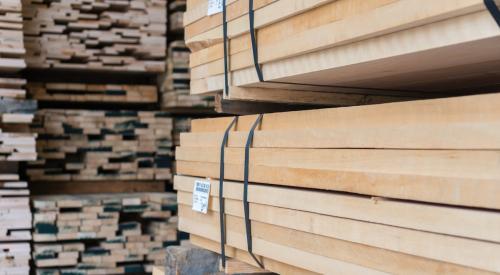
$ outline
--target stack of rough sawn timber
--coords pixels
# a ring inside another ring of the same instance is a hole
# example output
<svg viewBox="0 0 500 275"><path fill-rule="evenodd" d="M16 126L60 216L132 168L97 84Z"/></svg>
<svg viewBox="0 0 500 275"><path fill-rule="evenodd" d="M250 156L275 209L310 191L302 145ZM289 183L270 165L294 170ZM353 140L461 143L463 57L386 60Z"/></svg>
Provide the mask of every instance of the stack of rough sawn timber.
<svg viewBox="0 0 500 275"><path fill-rule="evenodd" d="M293 6L287 0L254 0L256 38L259 60L265 82L259 82L254 63L249 29L248 0L227 1L229 82L230 88L225 98L237 100L270 101L288 103L308 103L341 106L406 100L412 98L434 97L482 91L496 83L500 53L497 46L500 41L500 29L483 0L447 0L441 1L423 0L377 0L373 1L353 0L328 0L294 1ZM192 94L209 94L224 90L224 53L223 46L222 13L206 16L207 1L188 1L184 19L186 44L192 51L190 61ZM498 6L500 1L493 1Z"/></svg>
<svg viewBox="0 0 500 275"><path fill-rule="evenodd" d="M263 259L266 270L284 274L330 273L341 274L491 274L500 272L500 193L498 161L500 145L500 134L498 130L500 93L453 98L270 114L265 115L255 133L249 159L249 199L254 253ZM181 133L181 146L176 150L177 175L174 181L178 193L180 230L191 233L193 243L218 252L220 248L218 181L220 168L220 148L223 135L232 118L193 120L191 133ZM244 167L244 148L250 128L257 116L241 116L229 135L228 146L225 150L225 175L224 196L226 208L227 255L255 265L247 252L242 200ZM197 180L211 178L209 212L202 214L191 210L193 183Z"/></svg>

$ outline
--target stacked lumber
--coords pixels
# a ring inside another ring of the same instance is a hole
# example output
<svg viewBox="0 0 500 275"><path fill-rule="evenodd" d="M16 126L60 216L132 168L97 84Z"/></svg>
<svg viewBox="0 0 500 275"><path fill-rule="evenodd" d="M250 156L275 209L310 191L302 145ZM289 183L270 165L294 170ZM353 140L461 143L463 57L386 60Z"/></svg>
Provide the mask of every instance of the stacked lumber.
<svg viewBox="0 0 500 275"><path fill-rule="evenodd" d="M166 47L166 0L117 1L109 0L100 1L94 0L47 1L23 0L23 11L25 40L28 68L39 68L77 69L94 71L147 72L163 72Z"/></svg>
<svg viewBox="0 0 500 275"><path fill-rule="evenodd" d="M485 4L491 1L477 0L448 0L442 1L422 0L335 0L300 1L291 6L287 0L255 0L253 8L257 55L255 63L253 54L248 0L227 1L227 42L228 90L225 89L225 74L223 23L222 8L214 11L208 0L188 2L184 18L186 43L192 52L190 60L191 76L191 93L195 95L220 93L224 89L224 99L252 101L340 106L359 105L482 92L494 85L498 85L500 54L497 47L500 41L500 28ZM256 67L260 67L263 75L259 78ZM493 5L500 5L500 1L492 0Z"/></svg>
<svg viewBox="0 0 500 275"><path fill-rule="evenodd" d="M182 40L178 40L171 43L168 48L167 71L161 87L162 95L162 100L161 104L163 108L186 107L213 107L213 97L190 95L190 88L189 84L190 80L189 63L189 49L187 48Z"/></svg>
<svg viewBox="0 0 500 275"><path fill-rule="evenodd" d="M60 102L85 102L126 104L141 103L157 103L157 87L154 85L131 85L109 84L68 83L52 83L30 82L28 85L28 90L33 97L39 101Z"/></svg>
<svg viewBox="0 0 500 275"><path fill-rule="evenodd" d="M175 147L180 146L180 139L181 133L185 133L190 131L191 127L191 122L192 118L188 117L175 117L173 120L174 125L173 132L173 142Z"/></svg>
<svg viewBox="0 0 500 275"><path fill-rule="evenodd" d="M24 59L25 50L23 42L22 8L20 0L5 0L0 2L0 73L15 73L26 67ZM0 77L0 83L2 83L2 79Z"/></svg>
<svg viewBox="0 0 500 275"><path fill-rule="evenodd" d="M16 76L20 71L26 67L24 60L25 50L23 42L22 8L20 0L7 0L0 2L0 161L13 161L32 160L36 159L35 140L35 135L27 133L29 128L26 125L32 122L34 113L37 107L36 102L31 100L26 100L26 92L25 90L26 80Z"/></svg>
<svg viewBox="0 0 500 275"><path fill-rule="evenodd" d="M30 209L28 184L20 180L17 161L36 160L36 136L28 132L29 128L27 125L32 122L37 106L35 101L26 100L26 93L24 87L27 81L15 75L27 66L24 60L25 50L23 42L22 7L20 0L1 0L0 5L0 275L24 275L30 273L31 249L30 245L31 235L31 222L32 218Z"/></svg>
<svg viewBox="0 0 500 275"><path fill-rule="evenodd" d="M0 268L0 275L22 275L29 274L29 263L31 255L30 243L31 237L31 222L32 218L29 201L29 190L26 182L19 181L19 176L16 174L8 174L0 173Z"/></svg>
<svg viewBox="0 0 500 275"><path fill-rule="evenodd" d="M168 9L169 21L168 19L169 27L169 31L173 33L184 33L183 15L186 10L186 1L184 0L173 0L175 1L170 1L168 5Z"/></svg>
<svg viewBox="0 0 500 275"><path fill-rule="evenodd" d="M267 270L283 274L335 273L340 274L485 274L500 273L500 191L498 162L500 143L500 134L498 130L500 93L452 98L340 108L266 114L257 126L249 153L248 196L253 252ZM191 233L192 243L220 253L219 197L220 155L224 132L233 118L192 120L191 132L181 134L181 146L176 149L177 173L174 182L178 194L180 230ZM258 116L241 116L230 132L225 155L224 192L227 246L226 255L257 266L247 251L243 198L245 143ZM209 191L206 214L193 210L193 203L199 211L200 192L204 189ZM202 188L193 189L196 181Z"/></svg>
<svg viewBox="0 0 500 275"><path fill-rule="evenodd" d="M32 181L61 181L112 180L171 180L172 137L172 119L165 113L154 111L102 111L45 109L38 112L37 122L32 125L32 129L39 134L37 149L39 156L38 160L28 164L27 173Z"/></svg>
<svg viewBox="0 0 500 275"><path fill-rule="evenodd" d="M33 202L35 211L33 224L34 230L33 238L34 242L33 258L37 274L120 274L131 273L138 274L151 273L154 265L165 265L166 246L177 243L177 220L175 216L176 207L175 194L171 193L149 193L123 194L110 194L67 196L42 196L33 198Z"/></svg>
<svg viewBox="0 0 500 275"><path fill-rule="evenodd" d="M36 101L22 99L25 97L0 97L0 161L21 161L36 160L36 134L30 133L28 126L33 120L37 105ZM0 84L1 86L2 79L0 79ZM18 83L17 78L14 82ZM24 81L18 81L22 83ZM0 88L0 94L2 89Z"/></svg>
<svg viewBox="0 0 500 275"><path fill-rule="evenodd" d="M36 160L36 134L30 133L28 125L32 122L37 106L36 101L23 99L23 97L16 98L6 97L0 97L0 161L21 161ZM17 79L13 82L18 82Z"/></svg>

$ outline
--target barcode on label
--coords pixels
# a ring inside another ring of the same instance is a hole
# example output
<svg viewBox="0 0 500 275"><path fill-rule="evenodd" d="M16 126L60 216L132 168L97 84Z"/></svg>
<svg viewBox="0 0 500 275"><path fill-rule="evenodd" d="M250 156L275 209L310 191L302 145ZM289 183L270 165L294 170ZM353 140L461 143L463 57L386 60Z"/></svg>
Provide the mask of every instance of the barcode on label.
<svg viewBox="0 0 500 275"><path fill-rule="evenodd" d="M208 210L208 206L210 193L210 181L196 180L194 185L193 192L193 196L192 209L195 211L200 212L206 214Z"/></svg>
<svg viewBox="0 0 500 275"><path fill-rule="evenodd" d="M217 13L222 12L223 8L223 0L209 0L208 3L207 15L209 16Z"/></svg>

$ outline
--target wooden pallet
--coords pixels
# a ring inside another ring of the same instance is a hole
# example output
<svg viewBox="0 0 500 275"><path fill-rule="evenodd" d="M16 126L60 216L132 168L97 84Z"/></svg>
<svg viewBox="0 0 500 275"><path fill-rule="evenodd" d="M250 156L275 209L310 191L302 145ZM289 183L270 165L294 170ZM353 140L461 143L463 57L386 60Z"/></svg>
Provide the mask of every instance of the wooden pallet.
<svg viewBox="0 0 500 275"><path fill-rule="evenodd" d="M34 124L32 129L39 134L37 145L39 157L37 161L29 164L27 172L32 181L61 181L116 180L170 180L171 176L172 138L171 140L172 121L165 113L146 111L99 111L46 109L38 112L38 121Z"/></svg>
<svg viewBox="0 0 500 275"><path fill-rule="evenodd" d="M404 274L423 272L427 274L487 274L500 272L498 264L500 252L500 212L498 179L500 175L492 161L497 158L500 146L496 124L500 115L497 107L500 99L499 93L454 98L271 114L265 114L255 133L249 157L249 198L254 254L264 257L265 269L279 273L289 266L311 272L324 274L331 272L353 274L379 273ZM180 229L208 240L203 247L215 244L216 252L220 241L219 206L220 147L224 131L233 118L192 120L191 133L181 134L181 145L176 151L177 175L173 181L178 192ZM245 252L247 248L243 216L243 190L245 147L250 128L257 116L242 116L230 133L228 147L225 151L225 171L224 192L228 249L257 265ZM208 214L192 211L194 182L198 180L211 182Z"/></svg>
<svg viewBox="0 0 500 275"><path fill-rule="evenodd" d="M291 6L286 0L263 0L254 2L256 37L259 61L265 82L260 82L255 69L249 27L248 2L243 0L227 2L229 87L224 97L229 100L311 104L342 106L368 104L407 100L413 98L441 97L466 93L479 93L497 84L500 55L496 47L500 40L500 29L482 0L465 0L458 3L454 0L435 2L388 0L367 1L359 0L323 0L305 1ZM191 94L209 94L218 93L225 89L222 13L207 16L207 1L189 3L184 19L186 27L185 32L187 46L193 51L190 58Z"/></svg>
<svg viewBox="0 0 500 275"><path fill-rule="evenodd" d="M36 99L40 101L45 101L52 102L56 101L63 102L85 102L108 103L125 104L148 103L156 103L158 97L156 85L115 85L111 84L105 85L97 84L75 83L48 83L30 82L28 86L29 93Z"/></svg>
<svg viewBox="0 0 500 275"><path fill-rule="evenodd" d="M165 247L177 243L177 220L174 215L176 210L175 193L157 193L119 194L113 194L61 196L38 196L33 198L34 210L34 246L33 257L37 274L59 274L56 272L69 272L74 269L77 274L94 274L98 273L111 274L140 273L152 272L153 265L159 265L164 264L166 252Z"/></svg>
<svg viewBox="0 0 500 275"><path fill-rule="evenodd" d="M166 0L157 1L145 0L131 2L125 1L91 1L73 0L61 2L42 2L34 0L23 0L23 6L24 28L28 67L33 68L50 68L73 69L96 71L137 72L163 72L166 46Z"/></svg>

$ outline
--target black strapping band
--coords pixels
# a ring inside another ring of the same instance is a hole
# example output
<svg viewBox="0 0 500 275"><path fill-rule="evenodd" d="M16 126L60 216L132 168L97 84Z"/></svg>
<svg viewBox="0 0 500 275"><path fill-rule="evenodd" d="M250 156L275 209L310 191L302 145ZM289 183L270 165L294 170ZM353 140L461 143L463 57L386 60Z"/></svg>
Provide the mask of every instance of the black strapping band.
<svg viewBox="0 0 500 275"><path fill-rule="evenodd" d="M227 15L226 0L223 0L223 35L224 65L224 74L225 88L225 92L226 96L228 95L229 91L229 71L228 64L229 60L228 51L228 40L227 19Z"/></svg>
<svg viewBox="0 0 500 275"><path fill-rule="evenodd" d="M222 265L225 269L226 264L225 247L226 242L225 211L225 201L223 196L224 174L224 164L225 162L224 157L225 149L227 146L229 134L230 131L237 122L238 117L234 117L234 118L228 127L225 131L222 142L220 150L220 164L219 187L219 205L220 233L221 251Z"/></svg>
<svg viewBox="0 0 500 275"><path fill-rule="evenodd" d="M258 57L258 50L256 38L256 34L254 21L255 21L254 15L253 0L249 0L249 22L250 30L251 42L253 57L254 64L259 80L259 82L264 82L263 75L259 62Z"/></svg>
<svg viewBox="0 0 500 275"><path fill-rule="evenodd" d="M243 197L244 215L245 221L246 233L247 245L247 249L249 253L258 265L264 270L264 266L257 258L253 253L252 242L251 222L249 215L248 188L249 172L249 158L250 148L252 144L255 130L262 120L263 114L260 114L250 130L247 140L245 149L244 170L244 176Z"/></svg>
<svg viewBox="0 0 500 275"><path fill-rule="evenodd" d="M494 0L484 0L484 3L488 10L491 14L498 25L500 28L500 12L499 8L496 4Z"/></svg>

